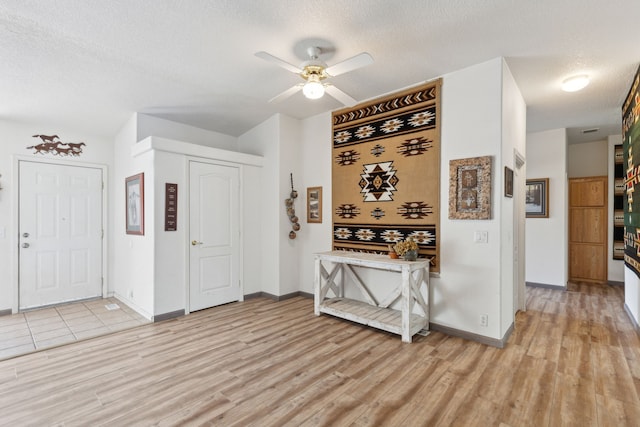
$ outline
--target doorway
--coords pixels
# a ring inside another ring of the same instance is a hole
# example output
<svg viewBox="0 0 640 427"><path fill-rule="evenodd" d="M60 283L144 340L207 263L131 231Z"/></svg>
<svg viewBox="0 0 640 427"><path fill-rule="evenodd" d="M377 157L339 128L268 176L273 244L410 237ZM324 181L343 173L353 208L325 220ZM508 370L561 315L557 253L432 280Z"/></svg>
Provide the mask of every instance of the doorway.
<svg viewBox="0 0 640 427"><path fill-rule="evenodd" d="M99 167L89 167L64 164L20 160L18 164L19 187L18 194L18 306L20 310L103 296L103 169Z"/></svg>
<svg viewBox="0 0 640 427"><path fill-rule="evenodd" d="M190 216L189 223L190 247L189 256L190 260L189 273L189 311L195 311L243 299L239 277L240 259L240 202L239 167L190 161L189 165L190 183Z"/></svg>
<svg viewBox="0 0 640 427"><path fill-rule="evenodd" d="M583 281L601 283L607 283L607 177L602 175L597 177L575 178L569 180L569 281Z"/></svg>

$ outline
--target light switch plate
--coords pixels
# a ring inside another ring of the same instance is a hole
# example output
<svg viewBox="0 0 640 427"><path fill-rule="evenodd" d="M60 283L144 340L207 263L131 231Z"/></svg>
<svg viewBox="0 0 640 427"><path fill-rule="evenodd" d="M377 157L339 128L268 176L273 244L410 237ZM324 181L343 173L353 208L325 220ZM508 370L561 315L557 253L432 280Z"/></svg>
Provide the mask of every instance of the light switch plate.
<svg viewBox="0 0 640 427"><path fill-rule="evenodd" d="M474 242L477 243L488 243L488 231L475 231L474 234Z"/></svg>

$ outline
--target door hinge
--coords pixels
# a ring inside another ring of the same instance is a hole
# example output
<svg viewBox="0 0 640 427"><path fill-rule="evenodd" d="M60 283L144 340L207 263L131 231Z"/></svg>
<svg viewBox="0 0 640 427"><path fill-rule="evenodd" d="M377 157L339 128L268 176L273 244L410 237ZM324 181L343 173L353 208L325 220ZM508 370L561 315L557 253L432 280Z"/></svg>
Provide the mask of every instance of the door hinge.
<svg viewBox="0 0 640 427"><path fill-rule="evenodd" d="M101 232L101 238L104 238L104 229L102 229Z"/></svg>
<svg viewBox="0 0 640 427"><path fill-rule="evenodd" d="M102 183L102 189L103 191L105 186L104 185L104 181L102 181L101 185Z"/></svg>

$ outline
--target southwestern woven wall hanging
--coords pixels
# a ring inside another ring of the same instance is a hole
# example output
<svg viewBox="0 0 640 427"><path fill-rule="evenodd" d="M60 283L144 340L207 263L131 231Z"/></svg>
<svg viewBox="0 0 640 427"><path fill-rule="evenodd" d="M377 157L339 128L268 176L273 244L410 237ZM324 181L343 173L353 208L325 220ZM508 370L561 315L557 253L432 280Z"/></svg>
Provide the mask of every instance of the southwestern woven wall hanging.
<svg viewBox="0 0 640 427"><path fill-rule="evenodd" d="M624 202L625 176L623 154L623 145L615 145L614 153L614 207L613 236L613 246L612 259L624 260Z"/></svg>
<svg viewBox="0 0 640 427"><path fill-rule="evenodd" d="M440 164L440 95L441 79L350 108L333 112L332 191L333 225L333 249L380 253L388 253L388 245L411 237L419 244L419 256L431 258L431 271L439 271L439 221L440 213L439 190Z"/></svg>
<svg viewBox="0 0 640 427"><path fill-rule="evenodd" d="M640 195L635 197L635 187L639 186L640 170L640 67L634 78L631 88L623 105L622 111L623 162L625 173L625 196L623 200L625 235L625 245L624 258L625 264L640 277Z"/></svg>

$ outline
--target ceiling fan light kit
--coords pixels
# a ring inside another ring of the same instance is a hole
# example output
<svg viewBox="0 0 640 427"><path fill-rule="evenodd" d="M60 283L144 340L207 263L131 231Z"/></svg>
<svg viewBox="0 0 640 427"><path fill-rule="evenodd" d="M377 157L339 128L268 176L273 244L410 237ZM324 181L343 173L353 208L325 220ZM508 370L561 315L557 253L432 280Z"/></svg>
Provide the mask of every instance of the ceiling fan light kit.
<svg viewBox="0 0 640 427"><path fill-rule="evenodd" d="M314 79L310 79L304 84L303 89L303 93L306 98L311 99L319 99L324 95L325 91L324 85L316 78Z"/></svg>
<svg viewBox="0 0 640 427"><path fill-rule="evenodd" d="M330 67L318 58L322 52L321 48L313 46L306 49L309 59L297 67L281 59L262 51L255 54L259 58L272 62L289 71L299 74L305 83L293 86L270 100L269 102L278 102L292 95L302 89L303 95L309 99L318 99L323 97L325 91L332 97L347 106L355 105L357 101L330 83L324 83L323 80L363 67L372 63L373 59L368 53L364 52L343 61Z"/></svg>

